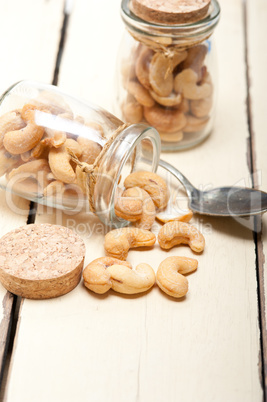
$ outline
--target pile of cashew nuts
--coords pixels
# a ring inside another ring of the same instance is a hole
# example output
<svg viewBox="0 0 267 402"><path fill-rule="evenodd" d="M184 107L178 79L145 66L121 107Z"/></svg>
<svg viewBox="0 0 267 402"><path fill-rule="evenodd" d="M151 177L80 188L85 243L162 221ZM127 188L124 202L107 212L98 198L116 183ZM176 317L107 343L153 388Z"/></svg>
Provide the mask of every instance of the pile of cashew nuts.
<svg viewBox="0 0 267 402"><path fill-rule="evenodd" d="M150 231L156 217L160 216L157 212L167 207L169 194L166 182L157 174L144 171L136 171L127 176L124 182L125 191L119 193L114 210L119 216L133 223L131 227L115 229L107 233L105 237L104 246L106 257L101 257L89 263L83 272L84 283L87 288L96 293L105 293L111 288L117 292L127 294L134 294L144 292L151 288L156 282L163 292L176 298L184 297L188 291L188 280L184 275L197 270L198 263L196 259L178 256L168 257L161 262L156 274L150 265L143 263L139 264L135 269L126 261L130 248L151 247L156 243L156 235ZM195 226L188 222L193 214L189 212L172 218L163 225L158 234L158 243L163 250L167 250L179 244L187 244L196 253L203 252L205 245L205 239Z"/></svg>
<svg viewBox="0 0 267 402"><path fill-rule="evenodd" d="M162 53L156 52L140 43L132 56L131 64L126 60L121 68L122 82L127 94L121 105L123 117L128 122L133 123L146 122L157 129L163 141L168 142L180 142L187 133L194 133L203 131L209 122L213 102L212 98L213 88L210 74L204 62L208 50L206 45L202 44L196 45L186 50L176 52L172 58L166 56Z"/></svg>
<svg viewBox="0 0 267 402"><path fill-rule="evenodd" d="M92 165L102 148L98 143L84 137L71 134L66 131L59 131L49 128L44 125L37 125L36 118L36 113L42 113L42 116L50 116L54 119L58 119L65 124L74 124L81 127L85 126L102 138L104 134L102 126L94 122L87 122L80 116L74 118L72 111L66 103L63 104L62 98L45 99L45 94L41 99L47 101L43 103L37 99L25 104L22 108L5 113L0 118L0 177L6 174L7 180L15 191L41 197L54 197L60 194L68 196L86 195L86 176L79 166L72 163L70 152L82 161Z"/></svg>

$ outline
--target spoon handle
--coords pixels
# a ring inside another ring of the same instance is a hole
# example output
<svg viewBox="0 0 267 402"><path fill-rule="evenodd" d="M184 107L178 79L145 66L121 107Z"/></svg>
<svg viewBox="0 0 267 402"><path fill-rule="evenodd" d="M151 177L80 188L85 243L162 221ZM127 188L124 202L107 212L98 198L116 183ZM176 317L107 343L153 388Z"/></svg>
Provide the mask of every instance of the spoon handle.
<svg viewBox="0 0 267 402"><path fill-rule="evenodd" d="M191 198L193 194L196 190L195 188L185 176L178 170L170 164L167 162L160 159L159 162L159 166L160 166L169 172L181 182L184 186L186 190L188 197Z"/></svg>

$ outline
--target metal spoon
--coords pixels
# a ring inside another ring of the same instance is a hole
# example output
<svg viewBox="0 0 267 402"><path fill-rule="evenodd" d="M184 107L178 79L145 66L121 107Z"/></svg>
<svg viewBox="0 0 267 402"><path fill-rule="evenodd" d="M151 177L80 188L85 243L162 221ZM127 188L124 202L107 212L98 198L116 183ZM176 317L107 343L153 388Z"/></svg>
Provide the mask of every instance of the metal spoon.
<svg viewBox="0 0 267 402"><path fill-rule="evenodd" d="M250 188L234 187L225 187L217 188L207 191L202 191L195 188L181 172L168 163L160 159L159 166L160 166L169 172L179 180L184 186L189 198L189 207L192 211L200 214L218 216L247 216L260 214L267 211L267 193Z"/></svg>

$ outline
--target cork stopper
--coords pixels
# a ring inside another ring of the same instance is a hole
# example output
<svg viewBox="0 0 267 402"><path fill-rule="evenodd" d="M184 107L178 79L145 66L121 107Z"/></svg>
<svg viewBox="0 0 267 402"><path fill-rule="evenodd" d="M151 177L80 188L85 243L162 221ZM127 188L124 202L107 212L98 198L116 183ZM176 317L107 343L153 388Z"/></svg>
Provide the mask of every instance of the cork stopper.
<svg viewBox="0 0 267 402"><path fill-rule="evenodd" d="M137 16L145 21L160 24L183 24L196 22L202 19L207 15L211 0L131 0L130 7L131 11Z"/></svg>
<svg viewBox="0 0 267 402"><path fill-rule="evenodd" d="M34 299L45 299L60 296L69 292L77 286L80 280L82 271L85 254L85 246L83 240L75 233L71 230L62 226L46 224L31 224L16 229L8 233L0 239L0 280L4 287L11 292L19 296Z"/></svg>

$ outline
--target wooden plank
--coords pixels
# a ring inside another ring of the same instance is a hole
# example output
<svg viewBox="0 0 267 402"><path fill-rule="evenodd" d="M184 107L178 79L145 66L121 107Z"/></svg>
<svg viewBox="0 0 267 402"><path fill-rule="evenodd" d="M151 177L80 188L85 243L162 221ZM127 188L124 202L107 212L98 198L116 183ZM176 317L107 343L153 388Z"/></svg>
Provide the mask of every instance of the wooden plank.
<svg viewBox="0 0 267 402"><path fill-rule="evenodd" d="M60 31L63 14L64 1L53 2L26 0L22 2L11 0L8 1L0 0L0 45L1 49L0 82L0 94L4 91L11 85L20 80L25 79L37 80L48 83L52 82L58 47ZM12 196L0 189L0 236L17 227L26 223L29 211L29 202L20 198ZM2 377L5 360L4 359L6 353L8 336L10 328L13 304L14 300L12 295L0 285L0 300L2 301L0 311L0 332L1 336L0 343L0 376Z"/></svg>
<svg viewBox="0 0 267 402"><path fill-rule="evenodd" d="M8 389L8 401L18 400L81 401L85 397L97 401L190 401L242 402L261 401L262 393L258 369L259 359L259 337L254 245L251 231L235 220L194 217L194 223L200 227L206 238L207 247L203 255L198 256L199 270L189 277L190 292L184 301L175 301L165 295L156 287L145 295L136 297L118 295L113 292L102 296L88 292L81 283L73 292L60 298L41 302L25 300L21 311L19 332ZM199 147L181 153L162 155L181 169L196 186L203 187L231 184L250 180L246 159L248 130L245 105L246 95L246 79L244 59L244 36L242 14L242 1L224 0L223 5L223 16L216 33L219 63L219 98L216 125L213 135ZM117 17L119 1L85 2L76 0L58 84L65 90L111 109L113 95L110 82L118 48L118 31L123 29ZM103 236L106 230L97 219L84 214L74 215L40 208L36 221L63 224L74 229L83 237L87 247L86 263L103 254ZM150 263L156 270L159 262L171 255L193 256L188 247L174 248L167 254L156 245L152 250L142 252L132 250L128 260L135 265L140 262ZM87 38L81 51L81 39Z"/></svg>
<svg viewBox="0 0 267 402"><path fill-rule="evenodd" d="M267 3L263 0L257 0L255 1L247 0L247 17L248 53L249 78L250 110L250 120L252 133L253 169L255 173L255 183L262 190L267 191L267 162L266 158L267 140L266 134L267 118L265 108L267 101L267 83L266 74L267 56L265 51L263 51L263 43L262 38L266 38L267 32L266 20L267 16ZM266 268L266 262L265 257L267 250L267 217L265 213L262 220L262 233L257 235L257 250L259 281L259 295L261 318L263 365L263 371L265 391L265 398L267 394L267 332L266 321L267 323L266 300L265 295L267 287Z"/></svg>
<svg viewBox="0 0 267 402"><path fill-rule="evenodd" d="M112 112L115 95L114 93L116 86L116 58L119 46L121 42L123 29L123 23L120 17L120 0L114 0L109 2L105 0L105 2L89 0L88 2L77 0L73 2L73 9L70 20L66 45L62 59L62 65L65 67L60 69L59 85L63 90L80 98L101 106Z"/></svg>

